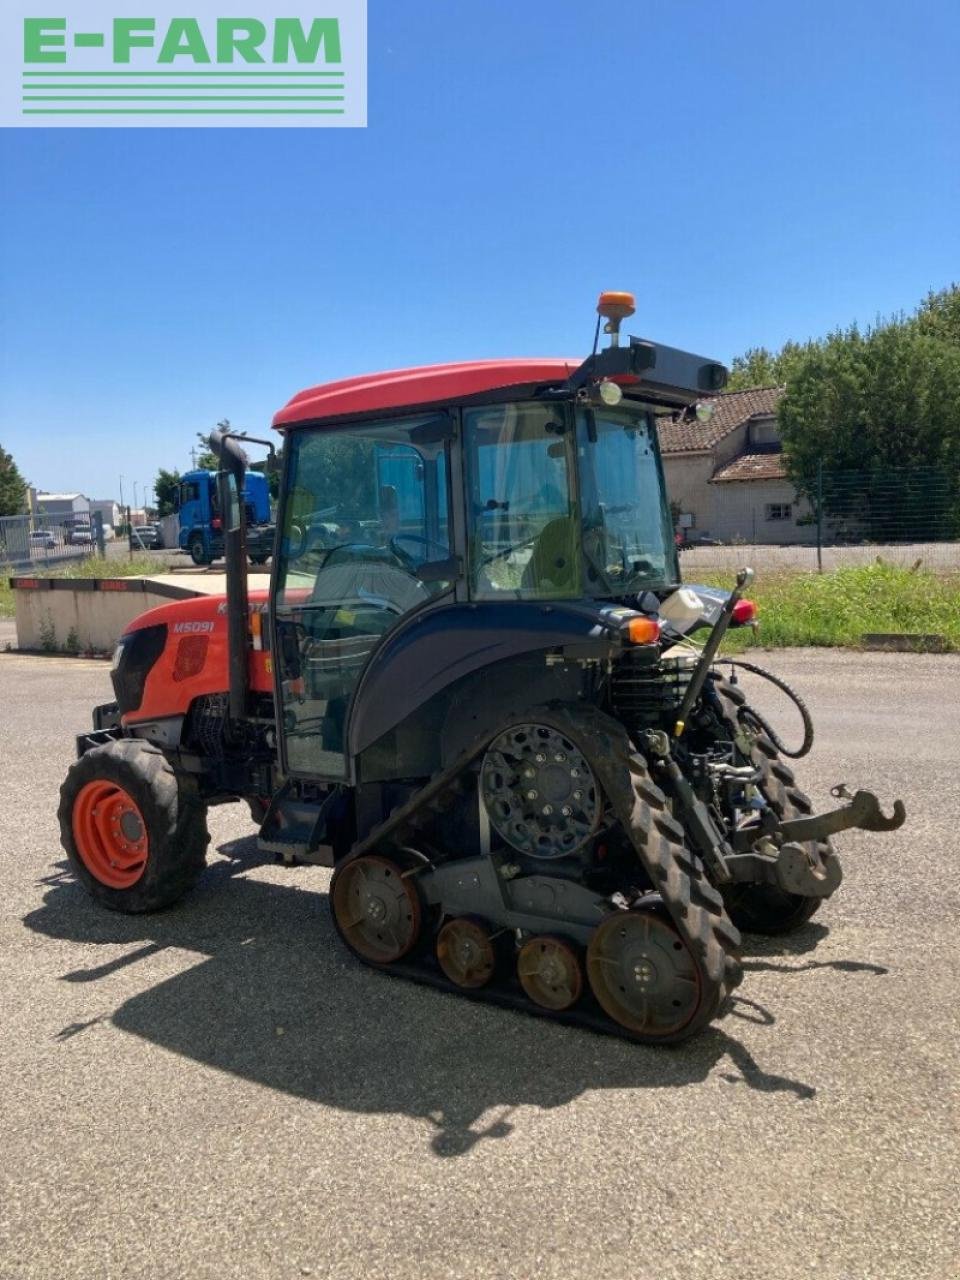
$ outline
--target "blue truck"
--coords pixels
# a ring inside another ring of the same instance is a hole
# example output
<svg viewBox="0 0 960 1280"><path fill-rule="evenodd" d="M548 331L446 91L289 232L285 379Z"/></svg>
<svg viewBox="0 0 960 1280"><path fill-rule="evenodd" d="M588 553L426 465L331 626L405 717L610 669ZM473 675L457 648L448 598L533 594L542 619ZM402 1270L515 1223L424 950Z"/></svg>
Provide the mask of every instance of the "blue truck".
<svg viewBox="0 0 960 1280"><path fill-rule="evenodd" d="M207 470L193 470L182 475L178 495L177 508L179 519L178 547L188 552L196 565L207 565L224 554L223 529L217 485L217 472ZM246 472L242 494L246 517L248 557L253 564L264 564L272 556L275 530L271 517L268 481L265 475L252 470Z"/></svg>

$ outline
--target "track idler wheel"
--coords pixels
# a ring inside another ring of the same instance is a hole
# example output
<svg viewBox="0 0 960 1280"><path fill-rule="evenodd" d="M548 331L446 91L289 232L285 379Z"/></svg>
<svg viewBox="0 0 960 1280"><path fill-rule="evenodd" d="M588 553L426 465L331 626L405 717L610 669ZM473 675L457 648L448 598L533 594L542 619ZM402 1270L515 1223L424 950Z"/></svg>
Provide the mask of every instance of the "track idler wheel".
<svg viewBox="0 0 960 1280"><path fill-rule="evenodd" d="M336 871L331 884L331 906L336 927L347 945L364 960L377 964L390 964L407 955L415 946L420 934L423 914L419 895L413 881L396 862L378 855L365 855L349 861Z"/></svg>
<svg viewBox="0 0 960 1280"><path fill-rule="evenodd" d="M587 948L587 975L593 994L606 1013L635 1037L654 1043L683 1038L702 1024L704 983L698 965L668 918L654 910L642 909L618 912L601 921Z"/></svg>
<svg viewBox="0 0 960 1280"><path fill-rule="evenodd" d="M536 1004L555 1012L562 1012L574 1006L582 993L583 981L582 968L576 950L563 939L546 936L535 936L527 941L519 952L517 966L519 980L527 996Z"/></svg>
<svg viewBox="0 0 960 1280"><path fill-rule="evenodd" d="M497 965L497 953L489 931L484 924L469 917L458 917L447 922L440 931L437 939L436 952L439 965L446 977L457 986L466 989L475 989L485 986L494 975Z"/></svg>

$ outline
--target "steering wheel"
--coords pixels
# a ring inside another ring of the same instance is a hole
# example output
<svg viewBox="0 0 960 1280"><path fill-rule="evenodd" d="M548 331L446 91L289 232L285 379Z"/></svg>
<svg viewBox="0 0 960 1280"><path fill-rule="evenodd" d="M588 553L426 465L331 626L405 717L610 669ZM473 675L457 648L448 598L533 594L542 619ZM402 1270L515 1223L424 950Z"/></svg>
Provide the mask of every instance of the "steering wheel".
<svg viewBox="0 0 960 1280"><path fill-rule="evenodd" d="M399 534L391 537L388 542L389 549L405 568L415 574L424 563L449 560L451 552L447 546L423 536L414 534ZM404 547L405 543L421 548L424 553L419 554Z"/></svg>

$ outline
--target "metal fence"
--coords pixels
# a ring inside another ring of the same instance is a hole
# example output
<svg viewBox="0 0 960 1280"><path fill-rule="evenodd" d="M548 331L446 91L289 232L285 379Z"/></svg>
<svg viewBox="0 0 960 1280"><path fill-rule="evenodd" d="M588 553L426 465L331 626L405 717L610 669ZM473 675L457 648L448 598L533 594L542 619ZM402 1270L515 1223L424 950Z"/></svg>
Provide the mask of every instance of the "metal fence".
<svg viewBox="0 0 960 1280"><path fill-rule="evenodd" d="M92 555L105 553L103 522L98 512L88 519L66 516L13 516L0 518L0 566L18 573L65 568Z"/></svg>
<svg viewBox="0 0 960 1280"><path fill-rule="evenodd" d="M934 572L960 573L960 476L941 469L890 468L878 471L830 470L821 467L810 493L795 495L793 502L770 502L771 492L758 488L756 497L747 496L753 485L713 485L718 526L723 524L724 507L737 503L738 515L749 502L758 507L752 527L771 526L771 508L787 517L769 538L735 538L712 545L693 545L681 548L681 567L686 580L705 572L730 572L747 563L760 573L819 571L883 562L905 567L921 566Z"/></svg>

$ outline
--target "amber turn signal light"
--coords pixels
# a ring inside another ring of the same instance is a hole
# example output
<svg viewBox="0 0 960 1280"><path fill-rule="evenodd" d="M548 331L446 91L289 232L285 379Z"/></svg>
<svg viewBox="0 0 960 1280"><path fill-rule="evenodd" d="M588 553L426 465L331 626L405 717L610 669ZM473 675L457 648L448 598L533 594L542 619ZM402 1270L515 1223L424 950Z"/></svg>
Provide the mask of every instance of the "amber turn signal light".
<svg viewBox="0 0 960 1280"><path fill-rule="evenodd" d="M635 314L635 298L632 293L616 291L602 291L599 296L597 307L598 314L603 318L621 320Z"/></svg>
<svg viewBox="0 0 960 1280"><path fill-rule="evenodd" d="M744 625L754 621L758 612L757 605L753 601L746 599L740 599L735 605L732 612L732 623L739 625Z"/></svg>
<svg viewBox="0 0 960 1280"><path fill-rule="evenodd" d="M634 617L627 623L627 634L630 641L635 644L645 645L654 644L659 641L661 632L660 624L657 620L646 617Z"/></svg>

